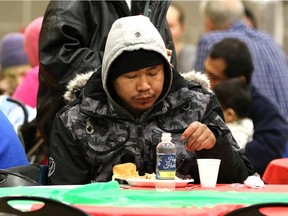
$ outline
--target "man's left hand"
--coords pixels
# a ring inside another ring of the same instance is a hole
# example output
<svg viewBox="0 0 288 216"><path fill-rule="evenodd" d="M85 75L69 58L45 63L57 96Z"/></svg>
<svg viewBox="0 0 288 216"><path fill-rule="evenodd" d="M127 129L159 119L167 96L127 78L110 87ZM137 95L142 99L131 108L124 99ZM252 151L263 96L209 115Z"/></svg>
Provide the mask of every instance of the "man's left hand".
<svg viewBox="0 0 288 216"><path fill-rule="evenodd" d="M183 133L181 137L181 140L187 140L186 145L186 150L191 151L199 151L203 149L209 149L213 148L216 143L216 138L212 131L207 127L208 126L197 121L196 121L192 123L188 126L188 127Z"/></svg>

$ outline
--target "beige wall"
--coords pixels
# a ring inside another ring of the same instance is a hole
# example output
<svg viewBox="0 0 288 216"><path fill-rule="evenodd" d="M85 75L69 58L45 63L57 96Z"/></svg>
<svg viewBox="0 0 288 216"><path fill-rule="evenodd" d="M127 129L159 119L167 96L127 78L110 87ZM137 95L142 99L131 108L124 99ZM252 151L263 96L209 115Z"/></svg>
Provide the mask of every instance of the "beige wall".
<svg viewBox="0 0 288 216"><path fill-rule="evenodd" d="M18 1L12 0L6 1L0 0L0 37L9 32L13 31L17 31L24 28L27 24L37 17L39 16L43 16L46 8L49 1L41 0L42 1L32 0L26 0ZM175 1L182 6L186 14L187 18L187 31L185 36L185 40L190 43L195 44L202 32L203 28L203 18L199 11L200 1L188 0L184 1L180 0ZM282 4L284 5L283 10L284 22L287 26L283 30L284 37L283 41L283 45L288 52L288 5L286 1ZM260 28L267 28L263 22L266 22L264 18L265 12L254 3L248 1L248 3L255 11L257 15L260 22ZM269 17L270 22L272 17Z"/></svg>
<svg viewBox="0 0 288 216"><path fill-rule="evenodd" d="M12 31L17 31L22 29L30 22L34 19L40 16L43 16L48 3L48 1L35 1L33 0L29 1L25 0L21 1L13 1L15 0L6 1L0 0L0 37L1 37L5 34Z"/></svg>

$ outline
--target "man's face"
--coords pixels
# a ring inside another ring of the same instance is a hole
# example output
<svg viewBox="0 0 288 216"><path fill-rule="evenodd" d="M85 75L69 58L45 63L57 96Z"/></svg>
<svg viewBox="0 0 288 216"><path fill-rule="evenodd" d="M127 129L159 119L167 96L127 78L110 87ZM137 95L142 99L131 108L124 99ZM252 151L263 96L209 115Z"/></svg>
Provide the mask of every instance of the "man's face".
<svg viewBox="0 0 288 216"><path fill-rule="evenodd" d="M7 82L9 83L8 89L6 89L8 94L11 95L12 95L17 87L22 81L28 69L32 68L31 67L30 65L21 65L19 66L14 66L7 68L6 67L3 71L6 81Z"/></svg>
<svg viewBox="0 0 288 216"><path fill-rule="evenodd" d="M169 27L173 38L173 41L177 42L182 40L182 36L184 33L184 26L180 23L179 18L180 15L176 8L172 6L171 5L168 9L167 14L166 16Z"/></svg>
<svg viewBox="0 0 288 216"><path fill-rule="evenodd" d="M229 79L225 76L224 71L227 65L226 64L224 60L220 58L221 59L213 59L209 57L208 57L205 62L205 72L209 80L210 80L210 84L212 89L217 85L225 80Z"/></svg>
<svg viewBox="0 0 288 216"><path fill-rule="evenodd" d="M156 101L161 94L164 82L164 68L163 64L159 65L145 68L139 70L126 73L117 78L113 83L114 88L116 92L122 101L124 108L126 109L134 115L137 116L141 115L144 111L150 108Z"/></svg>

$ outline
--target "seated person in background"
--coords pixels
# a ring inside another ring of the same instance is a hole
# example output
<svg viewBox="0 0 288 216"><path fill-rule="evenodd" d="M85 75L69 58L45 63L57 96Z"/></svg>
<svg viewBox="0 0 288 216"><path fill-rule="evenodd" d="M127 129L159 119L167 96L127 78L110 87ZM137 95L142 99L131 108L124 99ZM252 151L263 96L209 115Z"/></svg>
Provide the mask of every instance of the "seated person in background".
<svg viewBox="0 0 288 216"><path fill-rule="evenodd" d="M204 68L205 62L213 45L221 40L225 38L237 38L244 42L248 47L251 54L254 69L251 80L251 84L256 87L258 91L274 104L286 120L288 120L288 65L287 56L282 47L277 44L270 34L258 30L254 28L249 27L244 19L245 15L243 1L239 0L206 0L203 9L205 18L205 27L206 33L202 35L198 42L195 66L195 70L198 71L204 72Z"/></svg>
<svg viewBox="0 0 288 216"><path fill-rule="evenodd" d="M252 141L253 133L253 121L249 118L250 112L250 106L251 102L250 91L248 87L245 82L238 78L233 78L235 79L230 79L219 84L215 86L214 91L221 105L223 111L224 117L226 124L232 133L233 136L241 148L245 148L247 143Z"/></svg>
<svg viewBox="0 0 288 216"><path fill-rule="evenodd" d="M253 70L253 64L250 52L246 44L240 40L235 38L226 38L215 44L205 62L205 71L210 81L212 89L222 82L229 79L238 77L246 81L249 86L251 98L251 103L250 118L252 119L254 126L253 140L247 144L245 150L248 157L253 164L256 172L262 175L269 162L277 158L281 158L284 154L288 137L288 126L287 122L273 103L259 92L257 88L251 83L251 79Z"/></svg>
<svg viewBox="0 0 288 216"><path fill-rule="evenodd" d="M171 132L173 141L177 147L177 170L179 174L194 178L195 182L200 183L196 158L220 158L221 162L218 179L219 183L243 182L250 175L254 174L253 167L233 138L231 133L223 121L223 114L215 95L205 90L198 84L186 81L176 70L172 71L164 42L157 30L146 16L130 16L117 20L112 26L107 38L102 67L93 73L87 82L76 100L68 104L56 115L52 129L48 180L50 184L84 184L92 182L104 182L112 180L112 166L130 161L135 164L140 175L155 172L156 162L156 147L160 140L162 132ZM76 78L71 84L79 84ZM73 86L68 87L73 92ZM66 98L70 95L66 94Z"/></svg>
<svg viewBox="0 0 288 216"><path fill-rule="evenodd" d="M17 87L22 81L23 77L27 70L31 68L31 66L29 63L27 55L24 49L24 35L21 33L16 33L12 32L5 35L2 39L0 43L0 61L1 65L0 78L1 79L0 84L1 93L0 98L0 108L9 120L14 127L16 132L18 128L26 120L31 120L35 118L36 114L36 110L29 106L19 106L18 100L11 101L11 96L14 92ZM25 114L26 110L28 113L28 117L26 118Z"/></svg>
<svg viewBox="0 0 288 216"><path fill-rule="evenodd" d="M14 92L16 88L21 82L25 74L27 69L31 68L27 55L24 50L24 34L16 32L12 32L3 36L0 42L0 60L1 68L0 66L1 72L1 82L0 84L1 94L3 94L11 96ZM3 82L5 86L1 87Z"/></svg>
<svg viewBox="0 0 288 216"><path fill-rule="evenodd" d="M25 123L32 121L36 116L36 109L34 109L27 105L22 104L21 102L6 95L0 95L0 109L5 115L13 126L16 132L18 132L19 127Z"/></svg>
<svg viewBox="0 0 288 216"><path fill-rule="evenodd" d="M15 91L12 96L12 98L19 101L24 104L28 112L28 116L27 123L23 123L20 118L23 116L23 112L17 115L19 122L16 126L17 131L22 143L25 147L26 152L30 162L44 164L48 161L47 157L46 157L48 149L46 145L39 145L40 138L40 134L36 125L36 106L39 83L38 79L39 65L39 39L41 27L42 27L43 17L37 17L29 23L25 29L24 34L24 49L28 57L30 64L32 68L26 71L25 75L21 83L17 87ZM21 127L18 127L20 123Z"/></svg>
<svg viewBox="0 0 288 216"><path fill-rule="evenodd" d="M39 82L38 83L39 60L39 37L42 24L43 20L43 17L38 17L28 24L29 25L25 28L24 35L24 49L27 54L30 63L32 67L31 69L27 70L22 82L18 85L15 91L12 96L12 97L33 108L37 107L36 106L37 97Z"/></svg>
<svg viewBox="0 0 288 216"><path fill-rule="evenodd" d="M20 141L11 124L7 118L0 109L0 120L1 124L0 131L0 169L5 169L17 166L26 165L28 164L28 160L25 153L24 149Z"/></svg>
<svg viewBox="0 0 288 216"><path fill-rule="evenodd" d="M181 73L185 73L192 70L195 61L196 53L196 46L190 45L191 44L186 44L183 42L183 38L185 31L185 16L184 12L181 7L173 3L171 3L168 9L166 17L172 36L176 53L177 59L177 71Z"/></svg>

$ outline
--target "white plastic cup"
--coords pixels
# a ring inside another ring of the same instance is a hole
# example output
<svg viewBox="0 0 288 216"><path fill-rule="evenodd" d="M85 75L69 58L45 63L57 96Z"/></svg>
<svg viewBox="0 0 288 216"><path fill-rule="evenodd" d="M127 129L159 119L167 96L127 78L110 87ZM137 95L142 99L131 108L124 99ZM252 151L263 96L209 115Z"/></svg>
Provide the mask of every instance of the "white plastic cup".
<svg viewBox="0 0 288 216"><path fill-rule="evenodd" d="M218 176L219 168L221 160L219 159L210 159L204 158L206 159L197 159L198 169L199 171L200 183L202 187L215 187L216 185Z"/></svg>

